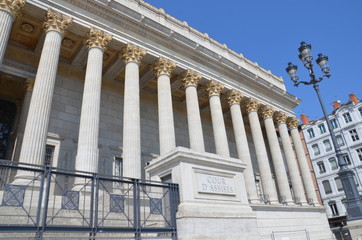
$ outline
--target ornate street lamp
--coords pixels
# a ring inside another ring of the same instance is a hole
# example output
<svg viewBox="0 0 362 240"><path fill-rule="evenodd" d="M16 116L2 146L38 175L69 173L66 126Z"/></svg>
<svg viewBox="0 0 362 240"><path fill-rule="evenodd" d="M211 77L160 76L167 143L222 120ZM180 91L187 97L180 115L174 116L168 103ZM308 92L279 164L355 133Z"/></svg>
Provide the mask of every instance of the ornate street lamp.
<svg viewBox="0 0 362 240"><path fill-rule="evenodd" d="M336 138L322 99L320 95L319 87L318 83L322 81L324 77L328 78L332 75L329 74L330 68L328 64L328 57L318 53L318 57L316 62L320 67L324 75L316 79L313 69L313 58L311 50L311 45L306 43L303 41L298 49L300 53L299 57L303 64L309 71L310 81L298 81L299 79L297 72L297 66L289 62L286 70L294 84L297 88L301 84L308 85L312 85L316 92L326 121L335 151L338 162L340 168L338 172L339 177L342 182L343 187L346 197L346 206L348 215L347 219L348 221L362 219L362 201L357 188L354 178L354 173L349 169L338 144L337 143Z"/></svg>

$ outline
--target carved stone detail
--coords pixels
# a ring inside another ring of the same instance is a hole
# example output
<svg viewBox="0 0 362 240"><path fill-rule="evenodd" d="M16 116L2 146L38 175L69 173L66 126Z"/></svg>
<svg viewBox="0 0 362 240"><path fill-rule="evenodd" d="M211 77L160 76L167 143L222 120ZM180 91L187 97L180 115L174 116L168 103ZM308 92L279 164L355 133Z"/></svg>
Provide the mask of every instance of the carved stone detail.
<svg viewBox="0 0 362 240"><path fill-rule="evenodd" d="M258 101L251 98L247 98L245 99L244 99L242 103L244 108L247 113L249 113L253 111L258 111L258 109L260 105L260 103Z"/></svg>
<svg viewBox="0 0 362 240"><path fill-rule="evenodd" d="M89 47L88 48L96 47L100 47L101 48L105 51L107 46L112 39L112 35L110 34L108 34L101 30L95 29L97 28L92 27L89 32L85 41L85 45Z"/></svg>
<svg viewBox="0 0 362 240"><path fill-rule="evenodd" d="M13 15L13 16L18 17L21 13L21 11L24 6L26 2L26 0L0 0L0 10L6 11Z"/></svg>
<svg viewBox="0 0 362 240"><path fill-rule="evenodd" d="M277 126L283 123L286 123L288 117L285 113L281 112L277 111L279 112L275 112L274 117L274 121L276 125Z"/></svg>
<svg viewBox="0 0 362 240"><path fill-rule="evenodd" d="M52 30L60 32L62 34L69 28L73 20L73 18L65 16L59 13L55 12L51 9L48 9L43 27L44 27L45 31L50 31Z"/></svg>
<svg viewBox="0 0 362 240"><path fill-rule="evenodd" d="M214 80L212 80L208 82L206 86L206 90L208 93L209 97L216 95L220 95L220 94L224 87L224 85Z"/></svg>
<svg viewBox="0 0 362 240"><path fill-rule="evenodd" d="M154 64L153 68L154 72L157 77L164 74L164 75L168 75L170 76L173 70L176 66L176 65L173 61L166 59L162 57L160 57Z"/></svg>
<svg viewBox="0 0 362 240"><path fill-rule="evenodd" d="M298 128L299 123L299 119L294 117L288 117L287 120L287 124L288 128L292 129L297 128Z"/></svg>
<svg viewBox="0 0 362 240"><path fill-rule="evenodd" d="M25 84L25 90L28 91L33 91L34 83L35 83L35 79L31 78L27 78Z"/></svg>
<svg viewBox="0 0 362 240"><path fill-rule="evenodd" d="M243 96L240 92L234 89L233 89L227 92L227 99L230 106L234 104L240 104L241 100L242 100Z"/></svg>
<svg viewBox="0 0 362 240"><path fill-rule="evenodd" d="M145 56L146 52L144 49L129 43L128 43L126 47L123 48L121 54L120 52L120 56L124 61L125 63L132 62L130 61L140 63L141 59Z"/></svg>
<svg viewBox="0 0 362 240"><path fill-rule="evenodd" d="M264 105L259 108L259 113L260 117L264 120L268 118L273 118L273 115L275 111L272 107L265 105Z"/></svg>
<svg viewBox="0 0 362 240"><path fill-rule="evenodd" d="M185 88L188 86L193 86L197 87L198 84L202 77L202 75L191 70L186 70L182 75L181 79L181 83L183 84Z"/></svg>

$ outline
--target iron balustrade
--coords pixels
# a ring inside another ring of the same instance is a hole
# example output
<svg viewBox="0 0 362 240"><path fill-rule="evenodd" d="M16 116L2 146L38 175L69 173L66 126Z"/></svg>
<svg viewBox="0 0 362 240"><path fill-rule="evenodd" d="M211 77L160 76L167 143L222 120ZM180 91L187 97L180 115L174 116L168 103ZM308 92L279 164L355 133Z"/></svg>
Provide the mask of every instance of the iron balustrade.
<svg viewBox="0 0 362 240"><path fill-rule="evenodd" d="M46 166L33 165L0 159L0 238L2 233L10 233L14 234L24 232L33 233L36 239L46 238L47 234L52 234L56 232L69 233L73 232L89 234L88 239L96 239L97 236L109 234L137 239L147 237L167 239L177 239L176 222L176 214L179 201L178 184L149 181L142 181L138 179L122 178L115 176L107 176L94 173L74 171Z"/></svg>

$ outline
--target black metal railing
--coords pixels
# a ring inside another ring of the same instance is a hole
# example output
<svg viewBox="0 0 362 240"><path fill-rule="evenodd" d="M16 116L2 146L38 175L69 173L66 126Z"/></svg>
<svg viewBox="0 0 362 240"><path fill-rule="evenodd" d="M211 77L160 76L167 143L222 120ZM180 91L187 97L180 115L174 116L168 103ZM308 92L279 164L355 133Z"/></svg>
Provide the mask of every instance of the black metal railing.
<svg viewBox="0 0 362 240"><path fill-rule="evenodd" d="M176 224L176 212L179 201L178 184L148 181L100 175L95 173L70 171L65 169L57 169L50 166L42 166L26 164L4 160L0 160L0 235L5 232L14 234L24 232L33 233L36 239L46 238L47 234L53 234L57 232L76 233L86 234L88 239L95 239L99 236L107 236L107 234L137 239L149 237L155 238L159 237L171 239L177 239Z"/></svg>

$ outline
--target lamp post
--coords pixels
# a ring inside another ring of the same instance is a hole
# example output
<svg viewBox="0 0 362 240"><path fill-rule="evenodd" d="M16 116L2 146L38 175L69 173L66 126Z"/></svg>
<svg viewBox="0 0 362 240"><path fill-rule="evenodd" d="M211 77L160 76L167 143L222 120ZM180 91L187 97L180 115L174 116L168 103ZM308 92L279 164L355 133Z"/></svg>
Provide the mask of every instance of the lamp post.
<svg viewBox="0 0 362 240"><path fill-rule="evenodd" d="M301 84L308 85L312 85L316 92L326 121L335 151L336 156L338 160L339 168L338 175L342 182L343 187L346 197L346 206L348 215L347 219L348 221L362 219L362 201L357 188L354 178L354 174L351 169L349 169L338 144L337 143L336 138L322 99L321 97L318 83L322 81L325 77L329 78L331 76L329 73L330 68L328 64L328 57L318 53L318 56L316 62L320 67L323 73L322 77L316 78L313 69L313 57L311 51L311 45L306 43L303 41L298 49L300 53L299 56L300 59L303 63L304 67L308 69L310 78L310 81L298 81L299 79L297 72L297 66L289 62L286 70L294 84L297 88Z"/></svg>

